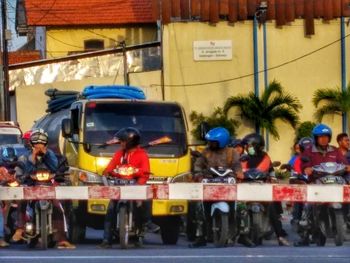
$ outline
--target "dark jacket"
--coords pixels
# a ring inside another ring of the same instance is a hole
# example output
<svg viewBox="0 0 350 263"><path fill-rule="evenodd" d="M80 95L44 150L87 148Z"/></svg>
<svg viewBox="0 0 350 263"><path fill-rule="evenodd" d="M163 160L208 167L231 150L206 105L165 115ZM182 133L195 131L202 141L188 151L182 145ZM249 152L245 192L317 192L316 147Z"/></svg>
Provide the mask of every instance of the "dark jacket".
<svg viewBox="0 0 350 263"><path fill-rule="evenodd" d="M207 172L210 167L228 167L232 169L234 173L242 172L242 168L239 159L239 155L234 149L230 147L226 147L217 151L212 151L208 148L205 149L199 158L197 158L194 164L194 170L195 176L208 176Z"/></svg>

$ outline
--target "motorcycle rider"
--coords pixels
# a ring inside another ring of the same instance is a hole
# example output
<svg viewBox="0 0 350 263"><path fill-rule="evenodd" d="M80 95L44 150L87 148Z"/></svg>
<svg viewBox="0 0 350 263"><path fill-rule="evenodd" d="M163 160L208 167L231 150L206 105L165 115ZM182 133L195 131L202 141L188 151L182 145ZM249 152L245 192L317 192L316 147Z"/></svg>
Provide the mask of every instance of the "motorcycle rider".
<svg viewBox="0 0 350 263"><path fill-rule="evenodd" d="M231 147L235 148L234 149L239 155L240 156L244 154L244 148L243 141L240 139L234 139L231 143Z"/></svg>
<svg viewBox="0 0 350 263"><path fill-rule="evenodd" d="M17 154L15 149L11 146L3 146L5 147L1 147L0 170L0 183L4 183L6 185L5 186L10 182L15 180L14 175L13 176L15 166L17 159ZM0 248L3 247L8 247L9 245L4 239L5 231L6 209L7 205L6 205L0 201Z"/></svg>
<svg viewBox="0 0 350 263"><path fill-rule="evenodd" d="M316 178L313 178L313 166L318 165L325 162L334 162L338 163L347 164L347 160L335 146L329 145L332 137L332 132L331 128L326 125L321 123L321 124L316 125L312 131L312 133L314 144L310 148L305 150L302 155L302 171L308 176L310 183L314 183ZM305 237L298 241L293 244L296 246L308 246L310 241L307 234ZM304 210L307 211L307 214L310 215L311 206L305 206ZM350 170L350 166L346 165L346 169L348 173Z"/></svg>
<svg viewBox="0 0 350 263"><path fill-rule="evenodd" d="M253 168L269 174L269 180L272 182L277 182L271 160L269 156L263 149L265 145L264 139L261 135L256 133L252 133L244 137L243 142L246 148L248 155L248 159L242 161L242 165L243 171ZM281 214L284 213L280 202L272 202L268 207L268 212L270 221L274 231L276 235L280 246L289 246L289 242L285 239L286 233L282 227L281 218Z"/></svg>
<svg viewBox="0 0 350 263"><path fill-rule="evenodd" d="M24 134L23 132L22 138L23 144L26 150L27 149L29 151L31 151L32 145L31 147L30 138L32 132L33 131L30 130L26 131Z"/></svg>
<svg viewBox="0 0 350 263"><path fill-rule="evenodd" d="M332 136L332 132L331 128L324 124L319 124L314 127L312 133L314 141L314 145L309 149L308 149L302 154L305 156L304 160L302 164L302 168L306 175L310 176L310 181L314 180L312 177L313 171L312 167L321 163L326 162L333 162L345 164L347 165L347 170L349 173L350 168L347 164L347 160L336 147L329 144Z"/></svg>
<svg viewBox="0 0 350 263"><path fill-rule="evenodd" d="M141 136L138 129L131 127L120 129L114 136L114 140L119 141L121 146L120 150L116 151L112 159L103 172L104 176L120 177L127 180L136 179L138 185L145 185L150 176L150 167L149 158L146 151L140 147ZM118 200L111 200L108 206L104 224L104 231L103 240L99 247L102 248L112 248L112 229L116 222L115 214L117 213ZM142 221L145 227L150 228L154 231L158 231L159 227L151 222L151 203L148 201L143 201L141 207L140 215L143 215ZM120 165L124 165L128 163L139 170L132 178L123 178L113 170Z"/></svg>
<svg viewBox="0 0 350 263"><path fill-rule="evenodd" d="M350 163L350 141L349 137L347 133L341 133L337 135L336 139L338 144L338 148L342 155L345 156L345 157L349 165ZM348 204L344 204L343 206L345 218L347 223L347 228L349 231L350 227L350 205ZM346 180L348 185L350 182L350 175L346 175Z"/></svg>
<svg viewBox="0 0 350 263"><path fill-rule="evenodd" d="M350 141L349 137L347 133L342 133L338 134L336 139L338 144L338 148L339 150L342 154L347 160L349 165L350 163Z"/></svg>
<svg viewBox="0 0 350 263"><path fill-rule="evenodd" d="M307 149L313 146L313 142L312 138L308 137L304 137L299 140L298 143L300 151L300 153L295 159L293 164L291 168L291 176L288 183L293 184L308 183L308 179L307 176L303 175L302 169L302 165L301 154ZM303 207L303 203L294 203L292 214L292 218L291 223L294 227L298 225L302 215Z"/></svg>
<svg viewBox="0 0 350 263"><path fill-rule="evenodd" d="M228 147L230 140L230 135L227 129L221 127L217 127L206 133L205 138L207 142L207 147L203 151L200 157L196 159L194 166L194 181L201 182L203 178L209 177L208 176L207 172L210 167L230 167L237 178L242 178L243 176L238 154L232 147ZM192 247L197 247L206 246L208 235L207 231L208 227L206 223L210 221L210 210L211 204L208 202L203 203L204 209L204 217L202 213L197 213L195 214L198 230L198 235L193 243L188 246ZM248 244L248 240L246 245L250 246L251 242ZM202 205L202 202L199 202L198 205Z"/></svg>
<svg viewBox="0 0 350 263"><path fill-rule="evenodd" d="M47 145L48 143L48 134L42 129L36 129L31 132L30 139L31 151L19 158L19 162L16 168L16 177L21 182L28 185L32 185L33 183L30 175L35 173L39 169L47 169L52 173L56 173L58 169L58 161L56 156L52 150L48 149ZM64 222L64 212L61 204L58 200L53 200L53 213L52 217L54 226L57 230L54 237L57 242L57 248L62 249L73 249L76 247L68 242L66 236ZM25 215L26 211L27 203L22 201L18 206L18 218L17 229L12 238L13 241L18 241L22 239Z"/></svg>

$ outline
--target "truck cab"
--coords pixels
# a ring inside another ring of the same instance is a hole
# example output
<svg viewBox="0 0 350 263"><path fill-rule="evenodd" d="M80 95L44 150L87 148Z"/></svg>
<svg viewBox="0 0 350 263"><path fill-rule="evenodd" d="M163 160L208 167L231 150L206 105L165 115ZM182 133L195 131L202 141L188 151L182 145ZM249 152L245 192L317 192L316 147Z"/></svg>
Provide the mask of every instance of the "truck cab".
<svg viewBox="0 0 350 263"><path fill-rule="evenodd" d="M66 156L71 167L71 178L74 185L98 184L100 177L119 145L103 145L106 141L110 140L116 132L122 128L131 127L139 129L141 133L141 145L166 135L172 139L172 143L148 147L147 151L150 158L151 172L151 177L148 183L155 184L170 182L175 178L186 177L190 172L190 153L188 147L187 134L188 128L182 107L178 103L113 99L87 99L77 101L72 104L67 118L62 120L62 134L65 139L62 145L62 153ZM73 215L70 221L70 234L73 242L81 241L84 237L87 226L99 229L103 227L103 222L109 200L74 201ZM152 207L153 220L160 225L163 244L176 244L178 238L180 225L180 216L187 213L187 202L182 200L153 200ZM79 176L83 173L88 174L85 182L80 181Z"/></svg>

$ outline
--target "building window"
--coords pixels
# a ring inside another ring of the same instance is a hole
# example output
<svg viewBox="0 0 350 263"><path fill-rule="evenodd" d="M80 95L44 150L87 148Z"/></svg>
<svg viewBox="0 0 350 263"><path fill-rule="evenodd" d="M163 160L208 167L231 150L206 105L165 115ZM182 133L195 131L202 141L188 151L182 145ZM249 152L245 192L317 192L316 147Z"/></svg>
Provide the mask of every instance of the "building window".
<svg viewBox="0 0 350 263"><path fill-rule="evenodd" d="M104 42L103 40L91 39L92 40L88 40L84 41L84 50L86 51L103 50L104 48Z"/></svg>

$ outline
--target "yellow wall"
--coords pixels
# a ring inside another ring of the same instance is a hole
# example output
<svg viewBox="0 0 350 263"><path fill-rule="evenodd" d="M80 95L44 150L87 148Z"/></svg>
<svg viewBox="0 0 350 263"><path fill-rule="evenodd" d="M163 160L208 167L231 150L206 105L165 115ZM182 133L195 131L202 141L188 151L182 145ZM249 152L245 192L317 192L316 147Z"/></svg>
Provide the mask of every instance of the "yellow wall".
<svg viewBox="0 0 350 263"><path fill-rule="evenodd" d="M17 120L20 124L22 130L25 131L30 129L33 125L35 120L37 120L44 115L47 107L46 101L49 99L44 93L48 88L56 88L60 90L69 90L82 91L85 86L92 85L110 85L114 82L114 77L107 78L90 78L81 80L61 82L54 82L50 84L41 84L21 87L16 90ZM140 87L143 89L148 100L161 100L161 90L157 87L150 87L151 83L159 82L160 76L160 71L153 71L151 72L137 73L129 74L130 80L130 84ZM120 76L116 79L115 84L123 84L123 76Z"/></svg>
<svg viewBox="0 0 350 263"><path fill-rule="evenodd" d="M231 82L226 82L206 85L185 87L181 85L185 84L210 82L239 76L251 73L253 69L253 53L251 52L253 45L251 39L252 29L247 22L238 23L234 26L230 26L225 23L220 23L215 26L210 26L205 23L193 22L191 23L176 23L166 26L163 34L164 58L165 84L170 85L180 85L175 87L166 86L166 99L179 101L185 108L187 114L194 110L206 114L211 113L216 106L222 106L227 97L241 93L246 93L253 90L253 78L246 78ZM193 60L193 52L192 48L194 40L232 40L233 52L233 59L230 61L214 61L206 62L202 61L198 62ZM239 130L242 133L249 131L249 127L242 125Z"/></svg>
<svg viewBox="0 0 350 263"><path fill-rule="evenodd" d="M117 46L117 40L125 39L127 45L131 45L140 44L146 42L157 41L157 30L155 25L146 25L144 26L134 27L106 28L97 29L95 28L85 28L81 29L69 28L47 28L46 35L46 54L47 58L50 58L66 56L68 52L79 51L84 51L84 41L93 39L100 40L104 40L104 48L112 48Z"/></svg>
<svg viewBox="0 0 350 263"><path fill-rule="evenodd" d="M224 21L214 26L199 22L183 23L173 23L165 26L163 37L164 47L165 85L179 85L175 87L171 86L166 87L166 99L178 101L184 105L187 114L194 110L207 114L211 113L216 106L221 106L229 96L247 93L254 90L254 80L253 76L232 81L207 85L181 86L185 84L202 83L233 78L248 74L253 73L253 50L252 23L248 21L236 23L233 27ZM308 121L313 120L314 108L311 101L315 89L341 86L341 79L340 42L337 43L298 61L269 71L268 76L269 81L275 79L280 82L287 91L298 98L303 106L300 116L302 121ZM304 20L298 20L288 26L277 28L273 22L267 22L267 37L268 67L273 67L301 56L322 47L327 44L340 39L340 20L332 20L328 24L316 19L315 25L316 35L309 37L304 37ZM229 61L203 61L197 62L193 60L193 42L197 40L232 40L233 59ZM291 127L283 123L278 122L279 132L281 136L280 140L276 141L270 138L270 148L269 152L273 158L283 162L289 159L291 146L294 138L294 132ZM324 121L332 127L335 135L341 131L341 119L337 116L324 118ZM259 48L259 70L263 70L263 36L261 27L258 34ZM253 128L242 125L238 132L242 137ZM263 72L259 77L261 94L264 87ZM347 50L349 50L350 40L347 40ZM239 115L232 113L239 120ZM346 35L350 30L346 27ZM348 52L347 62L350 58Z"/></svg>

